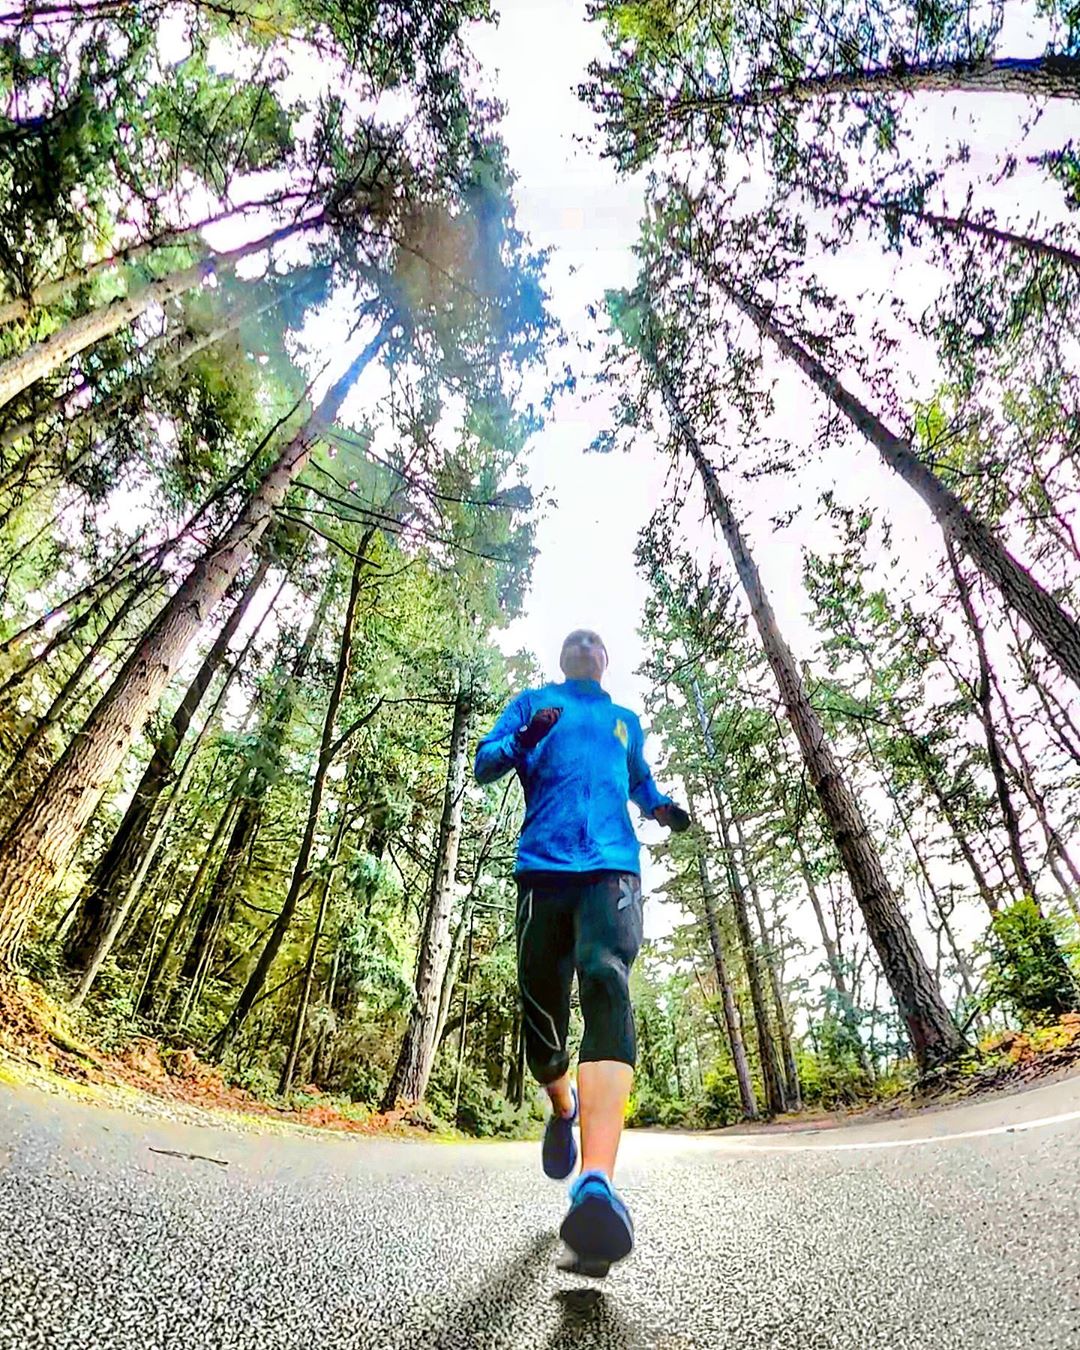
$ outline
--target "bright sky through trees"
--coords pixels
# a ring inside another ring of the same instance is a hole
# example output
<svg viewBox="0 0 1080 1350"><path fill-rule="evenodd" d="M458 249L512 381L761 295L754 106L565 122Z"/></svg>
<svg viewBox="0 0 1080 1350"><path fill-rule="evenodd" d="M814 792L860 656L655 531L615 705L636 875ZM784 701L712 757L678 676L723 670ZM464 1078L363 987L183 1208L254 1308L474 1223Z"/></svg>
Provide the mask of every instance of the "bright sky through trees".
<svg viewBox="0 0 1080 1350"><path fill-rule="evenodd" d="M516 174L519 218L537 246L553 250L547 276L553 308L573 343L592 344L596 325L588 313L608 289L632 284L638 265L632 251L643 212L643 180L619 176L601 155L592 114L576 94L590 61L603 51L602 35L573 0L512 0L500 10L498 26L475 28L472 46L506 111L503 128ZM547 490L552 502L536 534L537 556L524 615L502 635L506 651L525 646L537 654L549 678L558 678L557 659L562 636L574 626L595 626L605 637L613 661L606 682L614 698L640 708L647 688L636 672L645 652L637 632L648 587L632 561L637 537L663 492L668 467L646 440L613 456L583 453L595 436L611 424L610 401L587 377L597 368L589 353L573 351L577 390L561 394L531 448L531 478L536 491ZM831 460L806 466L795 481L770 476L757 491L744 490L742 503L753 529L771 538L759 562L783 628L801 656L810 656L812 637L800 578L803 549L827 550L833 533L815 511L816 494L833 487L850 504L866 501L886 509L900 553L913 574L928 573L941 551L936 532L921 504L841 428ZM1026 110L1016 98L979 99L977 117L969 99L954 98L948 120L941 113L950 101L938 95L925 103L922 121L929 142L970 138L969 178L996 173ZM916 290L923 279L908 255L899 266L869 240L846 248L833 267L851 291ZM795 374L778 370L776 434L796 440L810 434L809 391ZM1005 19L1002 46L1019 57L1041 51L1039 28L1026 5ZM1021 168L1004 192L1031 214L1033 188L1045 196L1050 216L1061 215L1060 196L1033 167ZM1071 107L1047 109L1025 143L1029 155L1061 143ZM706 555L719 549L696 498L683 514L682 527ZM666 931L673 913L655 905L649 910L652 936ZM932 379L934 353L907 352L913 368ZM770 521L793 511L801 513L787 530L770 530ZM639 827L646 842L658 842L661 832L648 821ZM660 876L645 852L646 886Z"/></svg>

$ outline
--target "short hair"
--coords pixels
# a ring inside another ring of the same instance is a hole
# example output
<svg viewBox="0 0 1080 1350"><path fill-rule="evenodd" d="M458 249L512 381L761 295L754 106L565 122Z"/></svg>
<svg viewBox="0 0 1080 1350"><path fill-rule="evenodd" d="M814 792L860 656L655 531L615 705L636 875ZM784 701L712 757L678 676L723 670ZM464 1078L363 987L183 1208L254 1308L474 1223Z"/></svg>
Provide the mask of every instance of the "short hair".
<svg viewBox="0 0 1080 1350"><path fill-rule="evenodd" d="M576 629L566 636L563 642L560 654L560 668L562 664L562 656L569 645L582 638L589 638L598 643L604 654L605 666L610 665L610 658L604 641L595 630L583 629Z"/></svg>

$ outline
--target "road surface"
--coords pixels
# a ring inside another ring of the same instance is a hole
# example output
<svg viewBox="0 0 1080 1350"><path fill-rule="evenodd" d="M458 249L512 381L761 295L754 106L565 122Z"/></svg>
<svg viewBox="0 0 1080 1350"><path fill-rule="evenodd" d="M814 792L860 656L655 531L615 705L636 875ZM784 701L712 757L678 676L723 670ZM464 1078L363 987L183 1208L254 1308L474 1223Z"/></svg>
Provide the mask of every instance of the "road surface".
<svg viewBox="0 0 1080 1350"><path fill-rule="evenodd" d="M945 1350L1080 1350L1080 1079L1016 1096L901 1121L806 1134L704 1136L633 1134L626 1141L620 1183L637 1221L638 1251L601 1286L561 1273L555 1267L565 1191L539 1174L538 1144L447 1145L335 1137L259 1136L134 1117L21 1088L0 1087L0 1349L12 1348L331 1350L598 1347L641 1350Z"/></svg>

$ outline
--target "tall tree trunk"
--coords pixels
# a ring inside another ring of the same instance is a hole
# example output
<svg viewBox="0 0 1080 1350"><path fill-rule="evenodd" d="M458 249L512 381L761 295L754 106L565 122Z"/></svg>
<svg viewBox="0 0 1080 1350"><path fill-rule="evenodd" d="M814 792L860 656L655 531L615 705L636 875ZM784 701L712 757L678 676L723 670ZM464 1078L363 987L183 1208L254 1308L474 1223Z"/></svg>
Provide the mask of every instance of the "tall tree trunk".
<svg viewBox="0 0 1080 1350"><path fill-rule="evenodd" d="M685 116L694 112L807 103L829 96L847 94L895 94L920 92L1010 94L1040 99L1080 100L1080 58L1068 55L1046 55L1029 58L956 59L910 64L902 56L888 65L841 71L835 73L794 79L742 91L694 95L672 101L669 116Z"/></svg>
<svg viewBox="0 0 1080 1350"><path fill-rule="evenodd" d="M679 1052L679 1030L677 1020L672 1009L669 1021L672 1040L672 1049L673 1067L675 1075L676 1097L680 1102L684 1096L684 1090L681 1060Z"/></svg>
<svg viewBox="0 0 1080 1350"><path fill-rule="evenodd" d="M0 364L0 408L41 379L63 366L75 355L132 323L152 305L162 306L175 297L199 285L218 269L229 267L249 256L259 253L317 223L310 220L282 227L261 238L229 251L216 254L166 276L71 321L46 338Z"/></svg>
<svg viewBox="0 0 1080 1350"><path fill-rule="evenodd" d="M436 1047L441 1044L444 1033L458 975L465 934L469 926L471 910L467 901L453 929L450 949L442 982L434 1038Z"/></svg>
<svg viewBox="0 0 1080 1350"><path fill-rule="evenodd" d="M809 182L800 182L815 201L843 207L851 207L861 214L870 211L882 216L890 223L906 217L935 231L960 237L969 236L1063 265L1071 269L1080 270L1080 254L1043 239L1031 237L974 219L967 215L957 217L931 212L898 199L877 199L870 192L840 193Z"/></svg>
<svg viewBox="0 0 1080 1350"><path fill-rule="evenodd" d="M0 684L0 703L9 703L15 693L35 669L47 663L52 656L89 624L94 614L131 581L139 586L141 576L148 570L149 562L136 553L137 540L131 543L109 570L61 605L55 607L13 636L0 647L0 659L13 655L29 645L34 638L41 635L51 620L67 614L82 600L88 600L87 607L59 627L48 641ZM159 551L159 562L165 555Z"/></svg>
<svg viewBox="0 0 1080 1350"><path fill-rule="evenodd" d="M724 784L721 780L720 760L716 749L699 683L695 677L691 682L691 694L709 767L713 805L720 831L725 870L753 1007L767 1111L771 1115L782 1114L786 1109L785 1093L768 1015L758 950L750 926L746 894L735 855L724 798Z"/></svg>
<svg viewBox="0 0 1080 1350"><path fill-rule="evenodd" d="M164 790L173 777L173 767L194 718L249 607L263 583L270 566L270 556L264 551L258 566L219 633L155 749L122 820L82 892L78 917L65 948L65 959L75 969L84 968L90 953L98 943L112 913L108 900L137 867L150 839L150 825Z"/></svg>
<svg viewBox="0 0 1080 1350"><path fill-rule="evenodd" d="M291 438L223 539L205 553L87 721L82 736L71 745L0 844L0 969L13 965L37 897L49 890L68 864L101 797L160 698L203 623L252 554L294 479L308 462L315 441L335 419L351 387L382 346L386 336L382 330L330 389L301 431Z"/></svg>
<svg viewBox="0 0 1080 1350"><path fill-rule="evenodd" d="M399 1100L419 1103L425 1095L437 1047L436 1034L441 988L447 960L464 799L471 693L462 675L459 680L454 707L444 800L426 915L416 970L415 1002L396 1065L384 1095L382 1110L392 1110Z"/></svg>
<svg viewBox="0 0 1080 1350"><path fill-rule="evenodd" d="M236 805L227 842L216 858L212 882L204 904L199 909L196 927L186 951L180 971L180 985L196 983L199 971L206 971L210 951L228 918L262 820L264 802L271 783L269 766L276 762L289 727L296 703L322 631L335 588L332 576L323 587L318 604L294 659L290 675L276 695L249 762L233 783L232 797Z"/></svg>
<svg viewBox="0 0 1080 1350"><path fill-rule="evenodd" d="M318 1030L311 1071L313 1083L324 1085L329 1078L332 1070L334 1057L332 1046L335 1020L334 1007L341 952L340 944L336 943L334 947L329 978L324 994L324 1003L327 1013Z"/></svg>
<svg viewBox="0 0 1080 1350"><path fill-rule="evenodd" d="M951 1017L890 886L860 810L827 741L793 657L778 628L772 607L729 503L666 379L662 376L665 399L673 421L701 477L709 507L726 540L750 606L768 660L835 843L846 870L920 1067L925 1070L953 1061L964 1050L964 1040Z"/></svg>
<svg viewBox="0 0 1080 1350"><path fill-rule="evenodd" d="M739 818L734 817L735 833L742 856L743 870L750 892L760 935L761 949L768 976L775 1012L785 1079L785 1096L788 1110L797 1112L802 1109L801 1086L791 1038L788 1015L774 949L770 938L752 861Z"/></svg>
<svg viewBox="0 0 1080 1350"><path fill-rule="evenodd" d="M770 1116L785 1113L787 1106L780 1066L772 1033L765 995L758 949L751 928L746 895L737 863L721 783L715 782L713 801L719 827L728 883L754 1014L767 1110Z"/></svg>
<svg viewBox="0 0 1080 1350"><path fill-rule="evenodd" d="M996 536L916 455L908 438L897 436L811 354L772 320L767 309L747 298L717 271L710 268L710 279L755 326L779 348L878 451L883 462L895 471L926 503L946 536L963 551L1000 593L1006 605L1018 613L1062 671L1075 683L1080 686L1080 626L1010 553Z"/></svg>
<svg viewBox="0 0 1080 1350"><path fill-rule="evenodd" d="M334 737L335 726L351 668L354 623L362 585L365 547L362 543L356 553L344 619L335 677L324 718L319 753L310 793L305 827L296 859L288 892L258 959L230 1016L214 1040L214 1054L221 1058L233 1043L258 997L292 922L309 870L317 833L327 775L340 748Z"/></svg>
<svg viewBox="0 0 1080 1350"><path fill-rule="evenodd" d="M0 450L18 442L49 418L62 415L71 408L55 435L68 441L75 432L88 432L85 448L72 459L62 458L50 476L34 485L34 493L56 486L85 465L100 448L92 433L95 428L105 424L142 395L148 379L175 371L234 331L243 322L281 304L281 296L275 295L261 304L235 308L225 320L214 328L163 354L138 373L132 373L118 391L99 402L80 407L73 406L78 397L93 386L85 380L74 388L57 395L21 422L13 424L0 433ZM0 494L6 491L29 472L47 457L50 439L42 437L0 481ZM139 350L138 356L144 359L170 343L171 335L167 333L150 341ZM24 494L19 501L29 500Z"/></svg>
<svg viewBox="0 0 1080 1350"><path fill-rule="evenodd" d="M317 961L333 887L331 869L338 862L349 817L348 806L358 758L354 751L344 777L336 828L330 850L326 860L327 868L317 884L318 898L316 916L308 951L301 990L296 1009L288 1052L279 1083L279 1095L286 1096L291 1089L303 1038Z"/></svg>
<svg viewBox="0 0 1080 1350"><path fill-rule="evenodd" d="M477 853L471 883L461 909L461 914L454 930L441 991L435 1039L436 1047L441 1044L459 967L462 941L468 923L470 910L479 885L482 872L502 823L512 786L511 779L507 784L495 816Z"/></svg>
<svg viewBox="0 0 1080 1350"><path fill-rule="evenodd" d="M158 998L160 986L166 975L172 955L196 905L199 896L217 859L222 841L232 825L237 808L236 802L230 799L223 808L194 875L166 932L166 936L151 965L139 999L138 1011L146 1016L151 1013ZM89 988L96 962L92 954L87 966L87 973L80 987L80 997L84 997ZM115 911L108 927L118 933L122 920L118 923ZM136 872L136 878L146 864L146 859ZM179 799L177 794L170 798L170 805ZM160 825L155 837L163 837ZM119 908L126 907L127 895ZM129 883L128 895L135 889Z"/></svg>
<svg viewBox="0 0 1080 1350"><path fill-rule="evenodd" d="M106 620L100 631L88 644L46 711L38 718L30 733L6 768L6 786L13 804L25 799L33 787L33 774L24 774L40 751L45 750L46 768L50 752L46 750L51 732L57 727L80 691L84 677L133 613L147 598L155 581L159 592L164 583L161 573L155 567L148 567L135 577L135 583Z"/></svg>
<svg viewBox="0 0 1080 1350"><path fill-rule="evenodd" d="M262 202L241 204L219 212L191 226L166 230L148 239L139 241L60 277L41 282L26 294L0 302L0 326L28 317L35 309L52 305L104 273L126 267L160 249L173 247L195 236L211 226L253 209L264 209L303 197L303 193L289 192L269 198Z"/></svg>
<svg viewBox="0 0 1080 1350"><path fill-rule="evenodd" d="M286 572L265 612L233 662L212 707L187 756L170 798L153 829L148 842L140 850L133 876L147 877L164 843L174 814L185 795L201 747L215 728L234 681L245 667L250 652L268 615L272 614L289 579ZM187 894L181 905L182 915L167 929L164 949L150 962L136 1002L137 1011L148 1014L152 1009L158 985L165 971L175 944L190 916L190 905L196 901L209 868L218 856L217 846L232 820L231 808L233 803L232 798L219 818L210 848L203 853L207 869L202 871L198 885ZM216 774L216 762L191 815L198 820L208 799ZM256 706L253 702L239 730L240 737L245 734ZM157 927L162 927L165 909L163 905ZM121 904L126 903L127 890ZM187 837L194 838L190 829Z"/></svg>
<svg viewBox="0 0 1080 1350"><path fill-rule="evenodd" d="M255 640L261 621L232 666L209 714L193 743L167 802L97 942L88 954L83 975L74 998L75 1007L81 1003L91 988L104 961L115 945L145 885L171 827L172 821L185 797L188 784L193 774L202 745L215 727L233 682L243 667L247 654ZM142 986L137 1006L138 1011L149 1011L156 988L178 934L187 920L191 905L200 892L210 865L216 855L220 840L216 829L192 884L167 934L163 948L153 963ZM219 818L218 829L226 829L231 802ZM209 782L201 798L204 803L209 789ZM240 733L246 730L246 718Z"/></svg>
<svg viewBox="0 0 1080 1350"><path fill-rule="evenodd" d="M982 629L972 603L969 589L950 540L946 539L946 549L966 622L976 646L979 670L979 677L974 691L977 710L983 728L989 763L1008 840L1013 868L1022 893L1034 899L1036 895L1036 886L1025 856L1019 818L1011 798L993 714L993 687L990 664Z"/></svg>
<svg viewBox="0 0 1080 1350"><path fill-rule="evenodd" d="M714 887L709 873L704 844L698 847L698 867L704 912L715 974L720 992L728 1040L738 1084L743 1114L746 1119L754 1120L760 1117L743 1037L741 1017L726 962ZM689 803L691 814L697 822L700 818L691 795Z"/></svg>

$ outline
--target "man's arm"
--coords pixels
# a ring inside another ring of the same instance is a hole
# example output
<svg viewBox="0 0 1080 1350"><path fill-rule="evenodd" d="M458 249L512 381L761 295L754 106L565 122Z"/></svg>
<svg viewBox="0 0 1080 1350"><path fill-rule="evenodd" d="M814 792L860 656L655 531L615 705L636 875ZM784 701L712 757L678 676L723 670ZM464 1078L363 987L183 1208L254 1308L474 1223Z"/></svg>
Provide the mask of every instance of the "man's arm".
<svg viewBox="0 0 1080 1350"><path fill-rule="evenodd" d="M646 817L652 817L658 807L672 804L670 798L660 793L652 777L651 772L644 756L644 735L639 721L635 718L632 725L630 741L628 748L628 759L630 798Z"/></svg>
<svg viewBox="0 0 1080 1350"><path fill-rule="evenodd" d="M523 762L524 750L517 735L530 721L528 692L517 696L502 713L491 731L479 742L474 765L474 776L480 784L493 783Z"/></svg>
<svg viewBox="0 0 1080 1350"><path fill-rule="evenodd" d="M689 827L690 821L688 814L669 797L659 792L644 757L644 733L635 717L628 754L630 797L646 817L656 819L661 825L680 833Z"/></svg>

